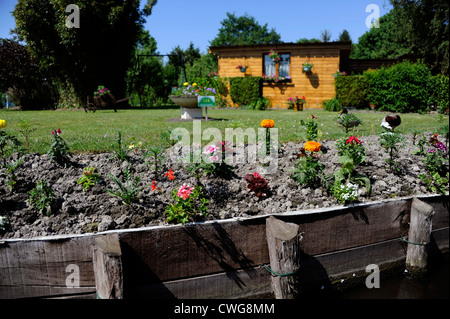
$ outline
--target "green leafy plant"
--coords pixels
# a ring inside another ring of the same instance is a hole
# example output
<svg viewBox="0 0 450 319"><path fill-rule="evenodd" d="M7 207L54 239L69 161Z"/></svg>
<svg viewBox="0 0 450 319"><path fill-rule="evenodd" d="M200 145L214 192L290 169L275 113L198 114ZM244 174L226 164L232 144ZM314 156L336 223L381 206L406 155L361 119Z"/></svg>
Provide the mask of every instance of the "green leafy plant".
<svg viewBox="0 0 450 319"><path fill-rule="evenodd" d="M22 152L22 143L15 137L1 130L0 131L0 157L1 163L0 163L4 168L7 164L7 160L13 153L18 152L20 155Z"/></svg>
<svg viewBox="0 0 450 319"><path fill-rule="evenodd" d="M110 90L104 86L103 85L99 85L101 86L98 86L97 91L94 92L94 96L96 97L108 95L110 92Z"/></svg>
<svg viewBox="0 0 450 319"><path fill-rule="evenodd" d="M426 136L422 134L420 138L417 143L418 149L415 150L411 153L414 155L418 155L425 156L426 154L427 153L425 148L428 143L427 137Z"/></svg>
<svg viewBox="0 0 450 319"><path fill-rule="evenodd" d="M121 198L123 203L128 206L136 200L138 195L146 186L139 186L141 179L139 176L133 177L129 169L125 169L123 173L124 175L124 179L123 183L118 177L110 175L108 176L112 179L116 186L116 188L112 190L107 188L107 192L111 195Z"/></svg>
<svg viewBox="0 0 450 319"><path fill-rule="evenodd" d="M300 123L306 130L306 140L308 141L312 141L317 140L318 136L319 136L318 123L316 122L317 118L313 115L309 116L308 115L307 121L301 120Z"/></svg>
<svg viewBox="0 0 450 319"><path fill-rule="evenodd" d="M44 213L50 217L55 210L56 202L57 204L57 199L53 190L50 186L48 186L46 182L42 180L39 180L36 185L29 193L30 197L29 198L29 204L36 209L42 214Z"/></svg>
<svg viewBox="0 0 450 319"><path fill-rule="evenodd" d="M429 174L420 174L419 177L427 186L429 190L438 194L445 195L448 191L449 183L450 179L450 175L447 171L447 173L445 176L441 176L438 172L432 172Z"/></svg>
<svg viewBox="0 0 450 319"><path fill-rule="evenodd" d="M227 143L224 141L220 141L213 145L210 145L204 148L203 149L201 154L197 154L191 151L190 157L190 161L186 168L188 172L196 178L198 187L201 185L200 180L201 176L205 176L210 174L216 176L228 176L232 170L232 167L225 162L225 159L227 147Z"/></svg>
<svg viewBox="0 0 450 319"><path fill-rule="evenodd" d="M342 185L355 184L366 187L367 193L370 193L371 187L370 179L360 174L356 170L356 166L353 161L353 159L347 156L341 156L338 162L342 164L342 168L334 173L335 182L332 188L333 193L336 197L336 193L339 197L342 190Z"/></svg>
<svg viewBox="0 0 450 319"><path fill-rule="evenodd" d="M310 141L305 143L305 147L300 148L300 152L296 156L300 159L294 164L294 168L291 174L291 178L300 184L311 187L326 186L327 184L327 179L324 174L324 170L325 166L319 161L320 157L319 152L321 147L320 143Z"/></svg>
<svg viewBox="0 0 450 319"><path fill-rule="evenodd" d="M341 114L336 118L338 123L344 128L346 133L348 133L350 129L352 129L362 124L362 120L358 118L355 114L351 113L346 113L348 114Z"/></svg>
<svg viewBox="0 0 450 319"><path fill-rule="evenodd" d="M427 185L428 189L439 194L445 195L448 190L449 176L448 166L449 164L448 154L448 150L444 143L440 142L436 134L435 134L428 141L430 147L427 151L424 159L424 163L426 166L427 174L422 174L418 177Z"/></svg>
<svg viewBox="0 0 450 319"><path fill-rule="evenodd" d="M62 137L61 136L61 131L62 130L58 129L55 131L51 131L52 139L52 144L51 142L50 148L47 153L50 157L51 160L57 162L57 163L66 167L67 164L70 163L70 157L72 156L66 143Z"/></svg>
<svg viewBox="0 0 450 319"><path fill-rule="evenodd" d="M23 161L23 159L21 159L14 161L14 160L4 165L5 171L6 171L7 183L13 192L16 188L17 182L17 177L16 172L18 168Z"/></svg>
<svg viewBox="0 0 450 319"><path fill-rule="evenodd" d="M334 98L326 101L325 101L323 105L325 110L332 112L342 111L342 105L338 99L336 98Z"/></svg>
<svg viewBox="0 0 450 319"><path fill-rule="evenodd" d="M207 207L209 202L203 195L202 188L201 186L191 187L185 184L183 184L180 188L173 191L171 195L173 202L167 206L165 211L167 220L168 223L175 221L184 225L190 221L195 221L199 217L207 217Z"/></svg>
<svg viewBox="0 0 450 319"><path fill-rule="evenodd" d="M400 173L400 168L398 164L395 159L396 152L401 148L406 146L406 142L404 137L400 133L396 132L385 132L380 135L379 143L385 150L388 153L389 157L386 161L388 164L389 171L395 173Z"/></svg>
<svg viewBox="0 0 450 319"><path fill-rule="evenodd" d="M9 222L6 217L2 216L0 216L0 232L5 232L7 229L9 225Z"/></svg>
<svg viewBox="0 0 450 319"><path fill-rule="evenodd" d="M158 179L159 176L161 172L161 169L164 163L165 158L164 153L165 149L161 146L157 146L153 147L149 147L147 151L144 152L144 158L150 158L150 162L148 164L152 166L154 173L155 178Z"/></svg>
<svg viewBox="0 0 450 319"><path fill-rule="evenodd" d="M120 130L118 130L117 133L116 145L113 144L111 145L112 149L113 157L120 161L128 161L128 153L129 149L125 146L123 145L122 140L122 135Z"/></svg>
<svg viewBox="0 0 450 319"><path fill-rule="evenodd" d="M339 157L340 156L346 156L350 158L355 166L357 166L364 162L366 155L366 150L364 146L362 141L355 136L351 136L348 138L341 139L336 142Z"/></svg>
<svg viewBox="0 0 450 319"><path fill-rule="evenodd" d="M97 184L100 180L100 176L96 173L96 169L93 167L85 167L83 171L83 175L77 180L77 184L82 185L84 191L88 190L88 189Z"/></svg>
<svg viewBox="0 0 450 319"><path fill-rule="evenodd" d="M19 133L20 131L23 135L25 139L26 146L27 152L28 153L30 152L29 143L29 139L30 133L31 133L36 130L36 129L32 127L28 120L22 120L21 123L20 123L16 125L19 129Z"/></svg>
<svg viewBox="0 0 450 319"><path fill-rule="evenodd" d="M168 203L165 212L167 222L176 222L184 225L188 222L198 220L196 219L207 217L207 211L209 200L204 196L202 186L191 187L188 185L184 184L172 191L169 199L163 192L161 188L156 185L156 179L152 184L152 191L157 191L164 195ZM176 179L172 170L164 174L172 181Z"/></svg>

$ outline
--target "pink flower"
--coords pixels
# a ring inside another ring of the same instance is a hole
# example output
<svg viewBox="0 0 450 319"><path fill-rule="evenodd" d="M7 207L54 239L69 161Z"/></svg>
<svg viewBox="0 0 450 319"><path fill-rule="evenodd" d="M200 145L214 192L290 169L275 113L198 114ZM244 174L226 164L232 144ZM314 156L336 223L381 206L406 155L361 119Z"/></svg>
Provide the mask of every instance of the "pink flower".
<svg viewBox="0 0 450 319"><path fill-rule="evenodd" d="M213 145L211 145L207 147L203 152L203 154L211 154L215 152L217 148Z"/></svg>
<svg viewBox="0 0 450 319"><path fill-rule="evenodd" d="M51 135L54 135L54 131L51 131Z"/></svg>
<svg viewBox="0 0 450 319"><path fill-rule="evenodd" d="M61 134L61 130L58 128L56 132L59 136Z"/></svg>
<svg viewBox="0 0 450 319"><path fill-rule="evenodd" d="M183 198L183 200L187 200L189 197L191 193L194 188L187 186L189 185L183 184L179 189L177 195L179 198Z"/></svg>
<svg viewBox="0 0 450 319"><path fill-rule="evenodd" d="M219 157L217 156L211 156L210 159L211 162L218 162L219 161Z"/></svg>

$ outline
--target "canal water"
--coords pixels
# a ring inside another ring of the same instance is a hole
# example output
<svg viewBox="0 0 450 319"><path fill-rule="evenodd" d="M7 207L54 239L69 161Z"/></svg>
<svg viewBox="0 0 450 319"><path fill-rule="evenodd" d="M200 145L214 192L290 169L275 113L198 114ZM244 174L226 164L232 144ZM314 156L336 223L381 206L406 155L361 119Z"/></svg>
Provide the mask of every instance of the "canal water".
<svg viewBox="0 0 450 319"><path fill-rule="evenodd" d="M369 289L365 285L349 289L340 293L337 297L339 299L449 299L449 275L450 271L449 262L449 254L447 253L442 255L431 263L430 263L428 272L424 277L419 279L415 278L410 278L407 273L403 273L385 278L381 274L380 279L380 288L373 288Z"/></svg>

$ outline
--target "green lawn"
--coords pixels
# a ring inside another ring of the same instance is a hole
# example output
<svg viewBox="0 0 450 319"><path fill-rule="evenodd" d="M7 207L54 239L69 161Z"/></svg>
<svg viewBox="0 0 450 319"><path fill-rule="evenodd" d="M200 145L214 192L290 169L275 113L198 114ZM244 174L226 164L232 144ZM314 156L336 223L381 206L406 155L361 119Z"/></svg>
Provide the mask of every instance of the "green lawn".
<svg viewBox="0 0 450 319"><path fill-rule="evenodd" d="M173 129L179 127L185 128L192 132L192 122L170 122L165 120L180 117L180 109L119 110L116 114L113 110L103 110L92 113L81 111L22 111L0 110L0 119L7 120L7 126L4 130L13 134L23 141L23 137L16 126L23 120L27 120L36 130L30 134L30 152L46 153L50 143L50 131L60 128L62 132L62 136L68 144L72 152L94 152L109 151L117 136L117 130L121 130L124 143L129 144L132 138L138 140L146 141L147 145L154 145L159 143L161 134L169 127ZM241 127L246 128L258 128L262 119L273 119L279 131L279 142L301 141L305 131L299 121L312 114L318 118L319 128L322 133L322 139L336 139L345 135L343 130L335 121L337 113L320 110L306 110L302 112L287 110L278 110L256 111L247 110L215 109L209 108L208 113L210 118L222 120L202 122L202 130L211 127L219 128L225 137L225 128ZM397 130L404 134L409 134L413 130L434 132L448 121L448 117L437 115L402 114L402 124ZM364 123L358 127L360 136L370 135L372 131L372 124L374 134L380 134L383 130L380 124L385 113L366 112L356 114Z"/></svg>

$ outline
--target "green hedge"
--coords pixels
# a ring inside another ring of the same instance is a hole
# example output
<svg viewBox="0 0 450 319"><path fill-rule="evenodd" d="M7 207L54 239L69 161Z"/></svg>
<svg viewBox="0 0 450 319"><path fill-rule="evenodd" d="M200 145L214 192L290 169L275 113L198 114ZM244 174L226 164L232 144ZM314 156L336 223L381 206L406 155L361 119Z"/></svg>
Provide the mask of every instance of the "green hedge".
<svg viewBox="0 0 450 319"><path fill-rule="evenodd" d="M414 63L406 61L389 67L383 67L374 71L366 71L363 75L345 76L338 77L335 82L336 90L336 97L342 106L364 108L371 104L375 104L378 110L394 112L425 112L429 110L432 105L441 112L445 112L448 108L449 98L449 77L441 75L433 76L429 68L421 61Z"/></svg>
<svg viewBox="0 0 450 319"><path fill-rule="evenodd" d="M449 77L442 75L438 75L433 77L433 83L434 87L432 97L432 103L440 113L445 113L449 108Z"/></svg>
<svg viewBox="0 0 450 319"><path fill-rule="evenodd" d="M336 98L342 106L349 107L364 108L370 106L367 100L367 96L369 91L369 81L367 77L363 75L355 75L353 76L341 76L337 77L335 81L336 91Z"/></svg>
<svg viewBox="0 0 450 319"><path fill-rule="evenodd" d="M235 103L239 105L249 105L256 101L262 97L262 77L233 77L229 78L230 84L230 94L231 100Z"/></svg>
<svg viewBox="0 0 450 319"><path fill-rule="evenodd" d="M413 63L405 61L388 68L382 68L372 72L366 72L365 75L369 79L370 91L368 97L370 103L375 104L381 110L397 112L425 112L431 102L432 92L434 87L431 72L427 66L421 62Z"/></svg>

